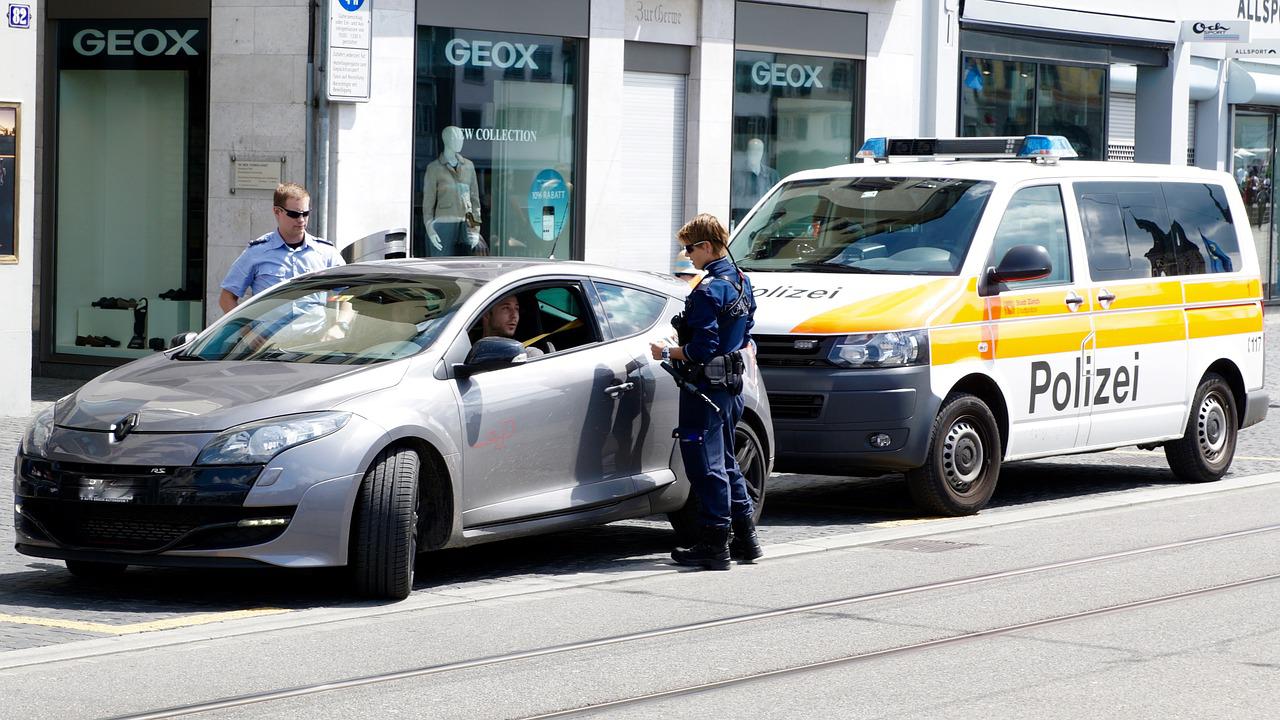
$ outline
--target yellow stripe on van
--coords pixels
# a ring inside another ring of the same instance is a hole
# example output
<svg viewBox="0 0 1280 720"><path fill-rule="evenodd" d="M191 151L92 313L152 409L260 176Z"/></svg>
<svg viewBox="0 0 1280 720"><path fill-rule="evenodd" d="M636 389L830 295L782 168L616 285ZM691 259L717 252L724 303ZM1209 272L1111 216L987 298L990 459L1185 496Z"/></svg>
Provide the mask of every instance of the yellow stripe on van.
<svg viewBox="0 0 1280 720"><path fill-rule="evenodd" d="M798 334L828 334L890 331L924 327L930 314L962 286L957 279L948 278L929 282L919 286L870 298L816 315L795 326L790 332Z"/></svg>
<svg viewBox="0 0 1280 720"><path fill-rule="evenodd" d="M1115 312L1113 303L1113 310L1094 314L1097 349L1123 347L1186 340L1186 329L1182 308L1133 312Z"/></svg>
<svg viewBox="0 0 1280 720"><path fill-rule="evenodd" d="M970 278L959 291L957 295L944 303L933 316L929 318L929 325L934 326L979 322L988 319L987 307L995 299L979 297L977 290L978 282L976 278Z"/></svg>
<svg viewBox="0 0 1280 720"><path fill-rule="evenodd" d="M1263 331L1263 313L1257 302L1246 305L1241 305L1207 308L1187 309L1186 314L1190 338L1195 339L1249 333L1257 333Z"/></svg>
<svg viewBox="0 0 1280 720"><path fill-rule="evenodd" d="M1092 329L1088 315L1072 315L1055 319L1024 322L1006 321L995 327L995 357L1000 360L1013 358L1045 355L1057 353L1080 352L1083 344Z"/></svg>
<svg viewBox="0 0 1280 720"><path fill-rule="evenodd" d="M1186 296L1186 301L1188 305L1235 300L1253 300L1262 298L1261 285L1259 278L1220 280L1205 282L1185 282Z"/></svg>
<svg viewBox="0 0 1280 720"><path fill-rule="evenodd" d="M931 364L937 366L972 360L988 360L993 358L994 343L989 335L993 326L987 325L972 324L961 326L946 327L931 331L929 343ZM986 340L985 351L982 344Z"/></svg>
<svg viewBox="0 0 1280 720"><path fill-rule="evenodd" d="M1183 304L1182 278L1176 278L1133 283L1129 282L1110 284L1103 282L1096 282L1095 286L1088 290L1089 297L1096 299L1101 289L1105 288L1115 295L1115 300L1110 304L1109 313L1119 310L1140 309L1165 306L1179 305Z"/></svg>

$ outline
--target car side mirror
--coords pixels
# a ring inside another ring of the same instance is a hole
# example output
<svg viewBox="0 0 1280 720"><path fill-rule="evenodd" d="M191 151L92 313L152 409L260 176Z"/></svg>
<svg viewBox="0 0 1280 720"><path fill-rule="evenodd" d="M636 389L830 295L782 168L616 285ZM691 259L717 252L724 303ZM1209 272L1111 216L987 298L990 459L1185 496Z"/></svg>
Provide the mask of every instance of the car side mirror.
<svg viewBox="0 0 1280 720"><path fill-rule="evenodd" d="M464 361L453 366L455 375L461 379L474 374L503 368L527 360L527 350L522 343L511 338L490 336L481 338L473 344Z"/></svg>
<svg viewBox="0 0 1280 720"><path fill-rule="evenodd" d="M197 337L197 333L193 332L184 332L173 336L170 340L170 349L178 348L191 342Z"/></svg>
<svg viewBox="0 0 1280 720"><path fill-rule="evenodd" d="M1048 252L1042 245L1016 245L1009 249L996 267L987 269L985 286L992 288L1004 283L1041 279L1049 276L1052 271L1052 262Z"/></svg>

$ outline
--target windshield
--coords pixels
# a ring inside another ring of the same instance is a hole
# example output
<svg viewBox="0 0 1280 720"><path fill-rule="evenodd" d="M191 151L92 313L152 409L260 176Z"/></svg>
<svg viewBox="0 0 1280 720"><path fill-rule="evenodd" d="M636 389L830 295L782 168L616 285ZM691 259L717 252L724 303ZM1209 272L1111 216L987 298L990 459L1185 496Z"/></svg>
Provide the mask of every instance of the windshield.
<svg viewBox="0 0 1280 720"><path fill-rule="evenodd" d="M743 269L757 271L807 271L863 273L949 275L957 274L966 254L993 183L961 179L898 177L862 177L797 181L780 185L742 225L731 243L731 250Z"/></svg>
<svg viewBox="0 0 1280 720"><path fill-rule="evenodd" d="M431 345L458 307L481 285L480 281L451 277L378 275L358 277L321 277L297 280L278 286L258 300L234 309L228 321L200 337L190 348L174 357L179 360L244 360L346 364L369 364L407 357Z"/></svg>

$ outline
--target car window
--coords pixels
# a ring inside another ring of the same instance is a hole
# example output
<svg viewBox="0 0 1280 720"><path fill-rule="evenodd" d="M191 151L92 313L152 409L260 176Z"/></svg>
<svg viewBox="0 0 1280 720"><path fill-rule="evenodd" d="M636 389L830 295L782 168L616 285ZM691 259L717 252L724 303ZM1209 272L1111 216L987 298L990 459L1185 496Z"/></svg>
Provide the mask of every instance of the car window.
<svg viewBox="0 0 1280 720"><path fill-rule="evenodd" d="M1048 251L1052 265L1050 276L1042 279L1007 283L1009 289L1068 283L1072 278L1069 249L1061 191L1057 184L1025 188L1015 193L1004 213L994 238L992 251L987 265L996 267L1009 249L1017 245L1041 245Z"/></svg>
<svg viewBox="0 0 1280 720"><path fill-rule="evenodd" d="M1224 190L1221 186L1204 183L1184 183L1164 182L1162 187L1172 221L1171 231L1177 236L1180 265L1185 274L1231 272L1241 268L1238 240Z"/></svg>
<svg viewBox="0 0 1280 720"><path fill-rule="evenodd" d="M1226 272L1226 266L1239 267L1239 254L1224 197L1220 190L1216 195L1205 185L1130 181L1077 183L1075 187L1079 202L1088 258L1092 276L1098 280L1178 276L1214 271Z"/></svg>
<svg viewBox="0 0 1280 720"><path fill-rule="evenodd" d="M501 336L512 337L531 349L531 358L561 352L600 341L601 337L593 319L580 284L573 282L523 288L504 295L486 307L468 331L472 341L485 336Z"/></svg>
<svg viewBox="0 0 1280 720"><path fill-rule="evenodd" d="M615 336L622 337L639 333L651 327L658 321L667 303L665 296L642 290L600 282L596 282L596 287L599 293L609 325Z"/></svg>

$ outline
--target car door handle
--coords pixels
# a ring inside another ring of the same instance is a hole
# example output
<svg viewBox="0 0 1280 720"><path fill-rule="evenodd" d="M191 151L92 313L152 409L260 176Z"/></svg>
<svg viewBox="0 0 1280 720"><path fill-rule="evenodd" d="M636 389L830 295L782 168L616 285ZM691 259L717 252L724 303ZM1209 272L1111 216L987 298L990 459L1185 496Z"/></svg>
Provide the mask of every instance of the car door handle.
<svg viewBox="0 0 1280 720"><path fill-rule="evenodd" d="M636 383L628 381L623 383L605 388L604 393L615 397L620 394L634 389Z"/></svg>
<svg viewBox="0 0 1280 720"><path fill-rule="evenodd" d="M1083 298L1073 291L1070 291L1063 301L1068 305L1070 310L1074 312L1083 302Z"/></svg>
<svg viewBox="0 0 1280 720"><path fill-rule="evenodd" d="M1113 294L1104 288L1100 289L1097 297L1099 302L1105 310L1106 310L1117 297Z"/></svg>

